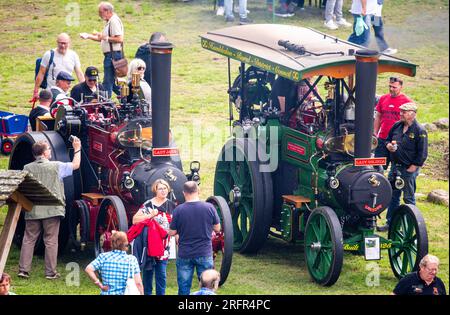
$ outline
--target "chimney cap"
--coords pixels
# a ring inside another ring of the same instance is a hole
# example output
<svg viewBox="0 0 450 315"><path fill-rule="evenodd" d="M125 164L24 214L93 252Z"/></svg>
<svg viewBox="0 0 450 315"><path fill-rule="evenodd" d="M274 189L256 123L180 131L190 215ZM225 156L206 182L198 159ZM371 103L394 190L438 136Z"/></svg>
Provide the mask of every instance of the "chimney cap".
<svg viewBox="0 0 450 315"><path fill-rule="evenodd" d="M380 55L378 51L365 49L366 50L358 50L353 54L357 57L378 57Z"/></svg>
<svg viewBox="0 0 450 315"><path fill-rule="evenodd" d="M150 45L151 49L173 49L174 47L172 43L168 42L154 41L156 42L151 42Z"/></svg>

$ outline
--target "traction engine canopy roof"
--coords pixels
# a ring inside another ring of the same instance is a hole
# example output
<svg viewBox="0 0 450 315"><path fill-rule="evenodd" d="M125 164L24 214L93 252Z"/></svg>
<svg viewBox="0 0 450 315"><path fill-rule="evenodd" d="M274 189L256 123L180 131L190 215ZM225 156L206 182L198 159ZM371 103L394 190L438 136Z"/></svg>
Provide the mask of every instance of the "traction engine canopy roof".
<svg viewBox="0 0 450 315"><path fill-rule="evenodd" d="M355 60L354 52L367 48L328 35L312 29L296 26L273 24L252 24L248 25L234 26L208 32L201 36L202 47L238 61L251 65L294 81L299 81L307 77L322 75L337 78L343 78L355 73ZM399 73L409 76L416 76L416 65L405 60L385 55L380 55L378 72L392 72ZM299 49L289 50L279 45L280 40L295 44Z"/></svg>

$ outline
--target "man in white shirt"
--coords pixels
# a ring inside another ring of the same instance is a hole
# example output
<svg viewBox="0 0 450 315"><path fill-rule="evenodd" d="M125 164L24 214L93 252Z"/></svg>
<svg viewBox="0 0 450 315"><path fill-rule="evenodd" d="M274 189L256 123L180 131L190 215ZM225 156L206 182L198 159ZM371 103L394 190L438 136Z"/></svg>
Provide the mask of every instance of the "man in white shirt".
<svg viewBox="0 0 450 315"><path fill-rule="evenodd" d="M371 22L372 18L375 14L377 9L377 0L353 0L352 5L350 11L353 15L354 19L353 28L353 32L348 39L348 41L357 44L368 47L370 40L370 34ZM357 35L356 28L358 18L362 18L364 22L367 26L361 34Z"/></svg>
<svg viewBox="0 0 450 315"><path fill-rule="evenodd" d="M90 34L81 32L80 37L84 39L89 39L101 42L101 48L104 55L104 74L103 85L109 96L111 96L113 90L118 96L120 92L119 88L115 83L115 71L112 63L112 59L117 60L124 58L123 51L124 29L123 25L119 17L114 12L114 8L112 4L108 2L101 2L98 6L98 10L100 18L106 21L105 27L101 33L98 32Z"/></svg>
<svg viewBox="0 0 450 315"><path fill-rule="evenodd" d="M56 76L61 70L71 74L74 70L79 82L84 82L84 76L82 71L79 57L77 53L69 48L70 46L70 39L69 35L65 33L60 33L57 38L57 48L53 49L54 55L52 63L49 65L51 54L50 50L46 52L42 58L38 75L36 77L33 95L34 100L38 98L39 90L40 86L44 79L47 68L49 69L47 79L47 88L53 87L56 83Z"/></svg>

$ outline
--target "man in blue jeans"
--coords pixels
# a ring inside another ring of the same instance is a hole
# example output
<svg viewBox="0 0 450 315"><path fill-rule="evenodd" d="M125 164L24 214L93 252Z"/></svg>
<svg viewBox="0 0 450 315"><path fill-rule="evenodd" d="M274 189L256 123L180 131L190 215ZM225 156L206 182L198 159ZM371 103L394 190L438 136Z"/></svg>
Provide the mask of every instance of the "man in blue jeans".
<svg viewBox="0 0 450 315"><path fill-rule="evenodd" d="M400 204L401 193L403 192L403 199L405 203L415 205L416 179L420 170L427 158L427 150L428 146L427 133L425 129L416 119L417 104L410 102L400 106L400 114L401 120L393 125L386 140L386 148L391 152L392 166L388 177L392 178L396 175L401 177L404 181L404 186L402 190L394 189L391 201L389 205L386 217L387 219L387 225L376 228L379 231L387 231L393 216Z"/></svg>
<svg viewBox="0 0 450 315"><path fill-rule="evenodd" d="M377 6L377 0L353 0L352 5L350 11L354 18L353 28L353 32L348 39L348 41L357 44L367 47L369 46L370 38L370 31L372 19L376 12ZM357 34L356 29L356 23L359 18L362 18L364 22L367 26L361 34Z"/></svg>
<svg viewBox="0 0 450 315"><path fill-rule="evenodd" d="M124 29L123 25L119 17L114 12L114 8L112 4L108 2L101 2L98 6L98 11L100 18L106 21L103 31L90 34L86 33L81 33L80 36L83 39L89 39L100 42L103 54L104 54L104 76L103 83L104 89L108 92L108 96L110 98L113 90L118 95L120 94L119 88L115 83L115 71L113 65L112 60L119 60L124 58L123 53Z"/></svg>
<svg viewBox="0 0 450 315"><path fill-rule="evenodd" d="M194 268L196 268L198 280L203 271L209 269L213 269L213 255L211 239L212 231L219 232L221 228L219 218L216 209L209 203L200 201L199 196L199 192L197 183L193 181L187 181L183 187L183 192L185 199L185 203L175 207L169 231L169 236L179 235L178 246L178 255L176 263L177 269L178 295L189 295L192 283Z"/></svg>

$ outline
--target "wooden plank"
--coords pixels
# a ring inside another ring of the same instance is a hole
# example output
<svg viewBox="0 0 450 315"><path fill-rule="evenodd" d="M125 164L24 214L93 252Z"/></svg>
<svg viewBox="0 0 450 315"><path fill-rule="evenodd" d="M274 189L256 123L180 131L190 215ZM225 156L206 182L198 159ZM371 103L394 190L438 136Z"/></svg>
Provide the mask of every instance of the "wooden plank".
<svg viewBox="0 0 450 315"><path fill-rule="evenodd" d="M301 208L302 204L303 203L307 202L306 203L310 202L310 199L306 198L302 196L290 195L283 195L282 197L285 202L288 203L294 204L296 208Z"/></svg>
<svg viewBox="0 0 450 315"><path fill-rule="evenodd" d="M92 202L94 206L98 205L100 200L102 200L105 196L103 194L99 193L82 193L81 195L82 197L87 199L91 201Z"/></svg>
<svg viewBox="0 0 450 315"><path fill-rule="evenodd" d="M10 203L9 206L8 211L2 231L0 235L0 275L4 270L9 253L11 245L16 228L20 215L22 207L21 203Z"/></svg>
<svg viewBox="0 0 450 315"><path fill-rule="evenodd" d="M21 204L23 208L27 211L31 211L33 207L33 203L26 197L24 195L17 191L15 191L11 196L10 198L16 202Z"/></svg>

